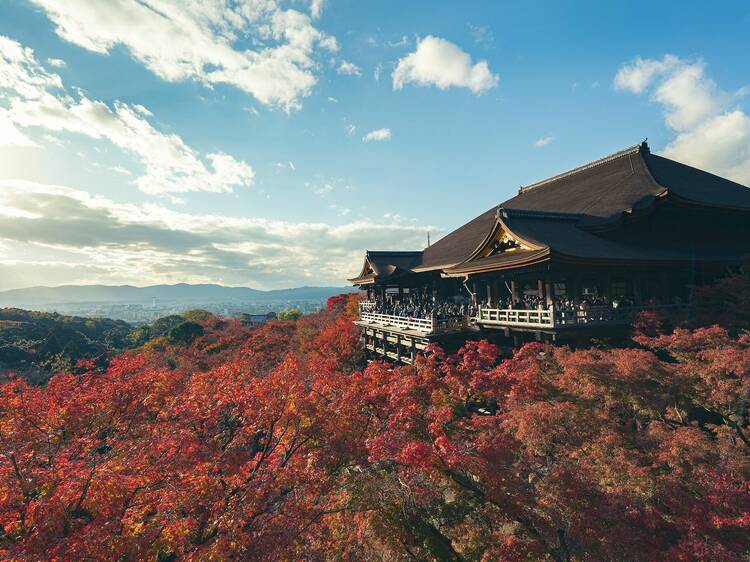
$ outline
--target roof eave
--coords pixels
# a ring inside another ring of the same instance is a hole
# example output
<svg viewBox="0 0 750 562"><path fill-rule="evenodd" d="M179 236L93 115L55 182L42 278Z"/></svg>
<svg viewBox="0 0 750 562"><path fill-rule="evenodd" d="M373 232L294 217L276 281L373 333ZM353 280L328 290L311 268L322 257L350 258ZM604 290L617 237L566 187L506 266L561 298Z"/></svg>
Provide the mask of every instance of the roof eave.
<svg viewBox="0 0 750 562"><path fill-rule="evenodd" d="M537 250L531 255L525 255L516 259L500 263L484 264L473 262L465 262L455 267L451 268L445 270L445 274L450 277L457 277L471 274L486 273L535 265L542 262L547 261L551 258L551 249L548 247Z"/></svg>

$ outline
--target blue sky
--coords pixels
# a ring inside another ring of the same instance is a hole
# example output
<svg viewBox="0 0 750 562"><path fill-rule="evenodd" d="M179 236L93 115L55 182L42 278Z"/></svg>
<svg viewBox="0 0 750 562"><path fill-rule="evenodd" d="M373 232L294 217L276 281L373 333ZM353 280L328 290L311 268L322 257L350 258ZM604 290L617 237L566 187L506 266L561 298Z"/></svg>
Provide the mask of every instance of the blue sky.
<svg viewBox="0 0 750 562"><path fill-rule="evenodd" d="M534 181L649 138L656 152L750 184L750 61L750 6L745 2L651 2L360 2L340 0L158 1L0 0L0 289L40 284L99 283L213 282L269 288L308 284L342 284L359 269L363 249L420 249L428 232L436 239Z"/></svg>

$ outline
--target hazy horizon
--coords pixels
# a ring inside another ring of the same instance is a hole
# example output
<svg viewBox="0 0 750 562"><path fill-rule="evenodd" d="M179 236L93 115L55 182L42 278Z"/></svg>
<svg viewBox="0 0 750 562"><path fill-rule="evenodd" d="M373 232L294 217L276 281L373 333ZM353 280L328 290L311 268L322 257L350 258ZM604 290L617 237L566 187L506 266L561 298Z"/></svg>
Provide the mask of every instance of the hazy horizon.
<svg viewBox="0 0 750 562"><path fill-rule="evenodd" d="M347 289L353 287L350 285L309 285L282 287L274 289L258 289L254 287L242 285L226 285L218 283L186 283L182 282L172 283L160 283L143 285L139 285L134 283L116 284L107 284L95 283L84 283L53 285L33 285L22 287L18 287L11 289L0 289L0 293L32 289L57 289L69 287L108 287L113 288L126 287L142 289L159 286L174 287L182 285L195 286L214 286L233 289L248 289L261 292L268 292L310 288L334 288Z"/></svg>

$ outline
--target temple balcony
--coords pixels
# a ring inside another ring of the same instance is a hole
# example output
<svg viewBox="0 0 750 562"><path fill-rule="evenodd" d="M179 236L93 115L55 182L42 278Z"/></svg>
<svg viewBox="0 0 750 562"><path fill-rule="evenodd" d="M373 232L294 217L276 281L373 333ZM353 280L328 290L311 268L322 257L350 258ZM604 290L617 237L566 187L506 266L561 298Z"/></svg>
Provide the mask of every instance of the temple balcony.
<svg viewBox="0 0 750 562"><path fill-rule="evenodd" d="M629 324L633 322L637 314L645 310L660 309L667 309L677 311L685 307L678 305L638 306L617 307L610 304L605 305L587 306L560 309L553 306L537 309L504 309L484 307L480 306L476 317L471 320L481 326L525 329L526 330L556 330L570 328L593 327L602 325Z"/></svg>
<svg viewBox="0 0 750 562"><path fill-rule="evenodd" d="M426 336L467 330L469 323L469 316L457 316L445 318L420 318L377 313L372 311L372 307L366 305L370 303L360 303L360 312L359 325L374 326L391 330L393 329Z"/></svg>
<svg viewBox="0 0 750 562"><path fill-rule="evenodd" d="M479 307L475 316L457 316L445 318L421 318L378 313L373 311L375 303L365 301L360 304L360 317L357 324L363 327L372 327L391 332L397 331L407 334L424 337L467 331L480 327L490 327L513 328L525 330L559 330L573 328L593 327L603 325L629 324L633 322L637 314L645 310L662 309L678 310L685 307L677 305L622 306L618 307L610 304L560 308L553 305L543 308L532 309Z"/></svg>

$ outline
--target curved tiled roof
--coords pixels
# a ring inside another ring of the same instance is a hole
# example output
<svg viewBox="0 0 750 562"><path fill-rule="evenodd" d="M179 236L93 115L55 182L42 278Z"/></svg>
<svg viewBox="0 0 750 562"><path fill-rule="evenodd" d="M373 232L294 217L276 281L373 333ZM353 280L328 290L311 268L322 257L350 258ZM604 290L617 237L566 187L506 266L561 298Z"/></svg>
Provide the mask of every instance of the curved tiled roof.
<svg viewBox="0 0 750 562"><path fill-rule="evenodd" d="M462 262L482 243L495 224L496 207L492 207L468 223L453 231L424 250L422 262L416 269L422 271L444 268Z"/></svg>
<svg viewBox="0 0 750 562"><path fill-rule="evenodd" d="M595 235L593 231L617 224L621 217L641 212L649 212L661 198L707 207L750 212L750 189L734 182L651 153L645 142L520 189L517 195L490 209L444 237L423 251L421 259L411 266L413 271L447 270L460 271L465 269L466 262L489 238L499 219L513 233L550 253L586 258L645 260L687 260L683 251L641 247ZM493 257L470 262L484 266L516 263L514 258ZM536 254L528 258L539 259Z"/></svg>
<svg viewBox="0 0 750 562"><path fill-rule="evenodd" d="M383 280L397 277L404 274L407 274L421 261L422 251L373 251L367 250L365 260L359 276L349 279L350 282L357 284L371 283L376 280ZM368 269L373 270L368 273Z"/></svg>
<svg viewBox="0 0 750 562"><path fill-rule="evenodd" d="M682 199L705 206L744 210L750 210L750 188L740 184L704 171L648 152L644 156L650 171L656 181L671 193Z"/></svg>
<svg viewBox="0 0 750 562"><path fill-rule="evenodd" d="M502 208L536 211L582 214L594 218L606 218L629 209L643 200L652 200L665 192L665 188L656 183L650 173L642 156L648 149L643 145L639 145L535 184L521 188L519 194L501 204Z"/></svg>
<svg viewBox="0 0 750 562"><path fill-rule="evenodd" d="M605 218L629 208L646 198L651 199L665 191L653 181L640 154L644 145L637 145L596 161L521 189L519 194L501 204L500 208L583 214L600 218ZM493 228L498 207L493 207L424 250L423 261L416 269L420 271L445 268L461 263L479 247Z"/></svg>

